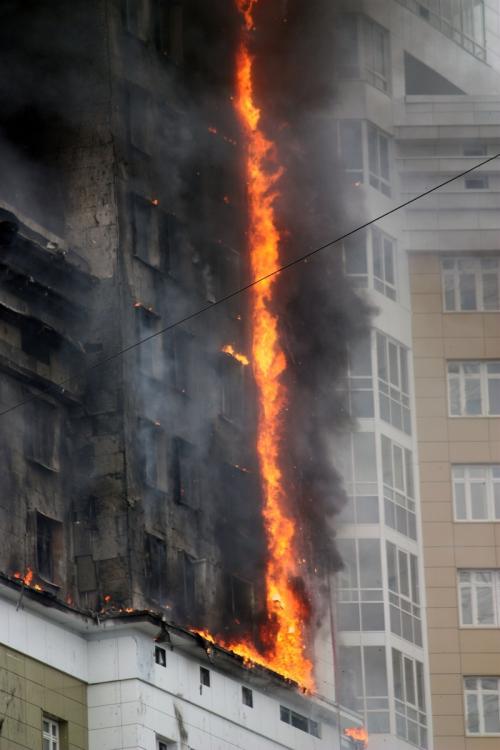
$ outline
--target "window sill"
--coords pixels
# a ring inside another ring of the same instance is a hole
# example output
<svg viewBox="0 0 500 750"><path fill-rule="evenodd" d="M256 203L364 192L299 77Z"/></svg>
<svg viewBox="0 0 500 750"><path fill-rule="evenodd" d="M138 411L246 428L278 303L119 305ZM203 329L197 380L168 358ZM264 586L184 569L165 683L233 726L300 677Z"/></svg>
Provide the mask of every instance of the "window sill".
<svg viewBox="0 0 500 750"><path fill-rule="evenodd" d="M49 465L36 458L30 456L26 456L27 461L38 466L46 471L57 475L60 471L58 467L52 466Z"/></svg>

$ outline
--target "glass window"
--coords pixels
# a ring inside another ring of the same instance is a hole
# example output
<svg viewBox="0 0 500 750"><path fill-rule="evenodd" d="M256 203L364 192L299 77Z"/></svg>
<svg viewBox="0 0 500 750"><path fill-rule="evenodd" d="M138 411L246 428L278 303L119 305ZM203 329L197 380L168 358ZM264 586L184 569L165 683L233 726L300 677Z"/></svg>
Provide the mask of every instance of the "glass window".
<svg viewBox="0 0 500 750"><path fill-rule="evenodd" d="M386 548L387 556L391 632L417 645L422 647L422 631L421 614L419 602L418 565L416 556L398 548L394 544L387 542Z"/></svg>
<svg viewBox="0 0 500 750"><path fill-rule="evenodd" d="M384 629L383 597L380 546L380 541L376 539L338 539L339 552L344 562L344 568L338 575L338 616L339 630L348 631L379 631Z"/></svg>
<svg viewBox="0 0 500 750"><path fill-rule="evenodd" d="M318 738L320 737L320 725L318 722L296 712L283 706L280 706L280 720L304 732L306 732Z"/></svg>
<svg viewBox="0 0 500 750"><path fill-rule="evenodd" d="M484 0L417 0L397 0L404 6L429 23L473 55L482 60L486 60L485 36Z"/></svg>
<svg viewBox="0 0 500 750"><path fill-rule="evenodd" d="M413 458L411 452L382 435L381 437L384 497L385 524L415 541L417 537L416 526L416 512L414 496L413 469Z"/></svg>
<svg viewBox="0 0 500 750"><path fill-rule="evenodd" d="M361 185L364 179L363 154L363 137L362 122L358 120L341 120L338 124L337 132L338 136L338 152L343 164L344 169L351 183L355 185Z"/></svg>
<svg viewBox="0 0 500 750"><path fill-rule="evenodd" d="M347 383L348 389L347 393L348 401L347 408L349 413L352 417L361 419L366 418L373 418L374 411L372 366L371 337L368 336L361 339L353 346L349 349L348 366L348 378Z"/></svg>
<svg viewBox="0 0 500 750"><path fill-rule="evenodd" d="M377 332L376 336L377 344L377 360L379 399L380 417L405 433L411 434L411 424L407 351L404 347L384 334Z"/></svg>
<svg viewBox="0 0 500 750"><path fill-rule="evenodd" d="M347 523L379 523L379 508L375 446L375 437L373 433L360 432L344 435L338 447L339 464L338 468L343 480L348 499L341 515L343 521Z"/></svg>
<svg viewBox="0 0 500 750"><path fill-rule="evenodd" d="M500 415L500 360L495 361L476 361L448 362L448 377L449 411L451 416L495 416Z"/></svg>
<svg viewBox="0 0 500 750"><path fill-rule="evenodd" d="M396 241L384 233L376 227L372 227L370 230L357 233L343 243L344 266L345 272L351 280L354 286L361 288L372 288L394 301L397 297L396 276Z"/></svg>
<svg viewBox="0 0 500 750"><path fill-rule="evenodd" d="M339 702L346 707L364 715L366 725L369 733L373 734L389 732L389 709L386 655L385 646L358 646L350 647L340 646L338 652L338 672Z"/></svg>
<svg viewBox="0 0 500 750"><path fill-rule="evenodd" d="M379 190L390 197L391 193L389 154L389 136L381 131L372 124L368 122L368 152L369 182L371 186Z"/></svg>
<svg viewBox="0 0 500 750"><path fill-rule="evenodd" d="M445 257L441 263L443 288L444 310L448 312L463 311L500 311L500 258L493 256L485 256L481 257Z"/></svg>
<svg viewBox="0 0 500 750"><path fill-rule="evenodd" d="M500 734L500 677L464 677L464 686L466 710L467 734L484 736Z"/></svg>
<svg viewBox="0 0 500 750"><path fill-rule="evenodd" d="M423 665L418 661L393 648L392 657L396 716L396 731L397 735L413 744L423 748L427 748L427 725Z"/></svg>
<svg viewBox="0 0 500 750"><path fill-rule="evenodd" d="M489 626L498 626L500 622L500 570L460 570L458 574L460 610L460 617L461 625L474 627Z"/></svg>
<svg viewBox="0 0 500 750"><path fill-rule="evenodd" d="M44 715L42 725L42 746L43 750L60 750L60 729L59 722Z"/></svg>

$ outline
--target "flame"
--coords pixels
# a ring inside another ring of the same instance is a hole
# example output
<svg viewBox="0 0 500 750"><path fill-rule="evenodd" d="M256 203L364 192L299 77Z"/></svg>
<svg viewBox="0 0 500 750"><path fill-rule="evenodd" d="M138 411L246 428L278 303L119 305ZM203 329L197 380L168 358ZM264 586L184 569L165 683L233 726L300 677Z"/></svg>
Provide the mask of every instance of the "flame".
<svg viewBox="0 0 500 750"><path fill-rule="evenodd" d="M249 359L244 355L235 351L234 347L229 344L223 347L221 351L231 356L235 359L241 364L245 366L249 366Z"/></svg>
<svg viewBox="0 0 500 750"><path fill-rule="evenodd" d="M250 641L230 642L217 639L220 645L243 658L248 665L259 664L272 670L308 689L313 687L312 662L305 656L307 607L294 588L293 582L298 576L300 563L295 552L296 534L280 463L283 446L283 415L287 407L287 392L282 380L287 364L279 336L278 318L273 312L275 278L268 278L252 287L252 358L259 403L257 448L263 493L263 513L268 549L266 575L267 621L261 631L261 638L266 647L263 653ZM260 125L261 113L255 102L253 87L253 60L245 37L239 49L237 59L237 92L234 103L246 141L246 169L249 206L249 244L252 275L254 279L266 277L278 268L280 235L277 225L274 206L277 195L277 183L283 171L278 162L274 143L267 138ZM247 32L254 29L253 11L258 0L235 0L238 9L243 16ZM210 643L216 642L212 634L198 631Z"/></svg>
<svg viewBox="0 0 500 750"><path fill-rule="evenodd" d="M350 738L364 743L363 746L366 749L368 746L368 740L369 738L367 730L363 727L352 727L344 729L344 735Z"/></svg>
<svg viewBox="0 0 500 750"><path fill-rule="evenodd" d="M13 574L13 578L22 582L26 586L32 588L37 591L44 591L41 585L37 583L33 583L34 573L32 569L28 567L24 575L18 571Z"/></svg>

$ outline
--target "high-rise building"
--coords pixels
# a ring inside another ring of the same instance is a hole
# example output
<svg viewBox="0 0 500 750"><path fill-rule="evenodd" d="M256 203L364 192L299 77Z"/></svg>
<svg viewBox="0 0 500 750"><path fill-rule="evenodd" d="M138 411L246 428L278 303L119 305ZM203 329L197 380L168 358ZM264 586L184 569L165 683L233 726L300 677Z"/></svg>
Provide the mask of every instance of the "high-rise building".
<svg viewBox="0 0 500 750"><path fill-rule="evenodd" d="M345 510L340 546L347 567L339 576L337 592L341 700L365 714L372 748L432 747L443 750L497 747L499 724L498 614L496 600L498 473L499 452L498 415L499 302L500 222L497 189L500 162L494 161L381 220L345 242L345 269L375 304L373 330L365 346L352 352L348 383L351 411L358 420L358 430L344 439L344 474L352 500ZM339 32L340 76L336 114L336 139L345 164L344 178L356 184L369 217L377 217L500 152L499 2L400 1L349 3Z"/></svg>

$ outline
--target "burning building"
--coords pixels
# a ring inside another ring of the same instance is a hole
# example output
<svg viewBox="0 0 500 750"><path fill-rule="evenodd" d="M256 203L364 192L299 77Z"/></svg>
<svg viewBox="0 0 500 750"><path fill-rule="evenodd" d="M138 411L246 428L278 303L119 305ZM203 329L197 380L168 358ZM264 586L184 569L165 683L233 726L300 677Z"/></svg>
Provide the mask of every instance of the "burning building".
<svg viewBox="0 0 500 750"><path fill-rule="evenodd" d="M331 575L340 565L333 534L333 517L345 498L328 452L325 416L318 402L320 365L334 352L326 372L337 381L346 363L346 340L367 328L368 313L342 278L340 249L321 270L313 262L290 268L286 282L275 274L281 264L294 263L313 222L328 234L337 228L341 206L336 204L333 222L317 187L330 188L317 156L326 127L320 113L308 121L308 97L318 103L327 90L318 69L318 91L308 92L306 80L288 99L278 95L285 71L290 88L295 74L294 52L302 22L315 29L318 19L294 2L271 8L265 2L96 2L5 4L1 10L3 61L0 155L6 175L0 188L1 304L1 448L3 463L1 574L2 670L0 736L8 747L197 749L207 747L356 747L366 744L360 715L336 703ZM337 328L336 346L318 345L314 311L306 312L307 298L313 291L326 321ZM345 421L341 396L329 408ZM292 108L305 114L294 124Z"/></svg>

